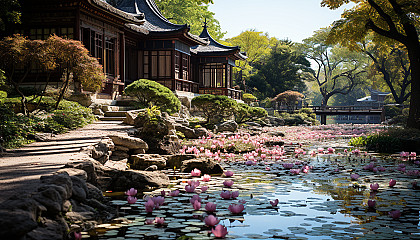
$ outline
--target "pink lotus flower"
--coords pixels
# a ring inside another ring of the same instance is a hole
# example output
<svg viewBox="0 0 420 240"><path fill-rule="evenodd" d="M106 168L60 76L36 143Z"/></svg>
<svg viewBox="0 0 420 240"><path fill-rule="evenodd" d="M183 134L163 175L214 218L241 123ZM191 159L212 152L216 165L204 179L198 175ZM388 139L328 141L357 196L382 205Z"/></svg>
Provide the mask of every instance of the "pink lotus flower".
<svg viewBox="0 0 420 240"><path fill-rule="evenodd" d="M376 201L375 200L371 200L369 199L367 203L368 207L371 208L375 208L376 204Z"/></svg>
<svg viewBox="0 0 420 240"><path fill-rule="evenodd" d="M222 191L220 194L220 196L224 199L231 199L232 195L231 191Z"/></svg>
<svg viewBox="0 0 420 240"><path fill-rule="evenodd" d="M221 225L217 225L216 227L212 229L212 233L216 236L214 237L220 238L224 238L228 233L227 229L226 227Z"/></svg>
<svg viewBox="0 0 420 240"><path fill-rule="evenodd" d="M319 148L317 149L319 153L323 153L324 152L324 148Z"/></svg>
<svg viewBox="0 0 420 240"><path fill-rule="evenodd" d="M270 204L273 206L271 207L276 207L278 205L279 201L278 199L273 200L275 201L270 201Z"/></svg>
<svg viewBox="0 0 420 240"><path fill-rule="evenodd" d="M209 182L211 177L210 175L206 174L203 176L203 181L205 182Z"/></svg>
<svg viewBox="0 0 420 240"><path fill-rule="evenodd" d="M290 169L290 173L294 175L296 175L300 174L300 169Z"/></svg>
<svg viewBox="0 0 420 240"><path fill-rule="evenodd" d="M216 225L221 221L219 220L213 215L210 215L208 216L204 219L204 222L207 226L212 227Z"/></svg>
<svg viewBox="0 0 420 240"><path fill-rule="evenodd" d="M232 191L231 197L232 199L236 199L239 195L239 191L234 191L233 193Z"/></svg>
<svg viewBox="0 0 420 240"><path fill-rule="evenodd" d="M370 184L370 186L371 190L376 191L379 189L379 184L377 183L373 183L375 184Z"/></svg>
<svg viewBox="0 0 420 240"><path fill-rule="evenodd" d="M195 202L194 200L193 206L194 210L198 211L201 207L201 203L197 200Z"/></svg>
<svg viewBox="0 0 420 240"><path fill-rule="evenodd" d="M405 158L407 158L409 156L409 152L404 152L404 151L400 153L400 157Z"/></svg>
<svg viewBox="0 0 420 240"><path fill-rule="evenodd" d="M195 195L190 199L190 203L193 204L194 204L195 201L197 201L201 202L202 200L199 195Z"/></svg>
<svg viewBox="0 0 420 240"><path fill-rule="evenodd" d="M166 191L162 190L161 192L161 196L164 197L166 196Z"/></svg>
<svg viewBox="0 0 420 240"><path fill-rule="evenodd" d="M133 204L137 202L137 198L136 197L128 196L127 199L128 204Z"/></svg>
<svg viewBox="0 0 420 240"><path fill-rule="evenodd" d="M256 162L252 161L253 160L249 160L244 163L248 166L252 165L256 165Z"/></svg>
<svg viewBox="0 0 420 240"><path fill-rule="evenodd" d="M201 186L201 190L202 192L206 192L208 190L209 186Z"/></svg>
<svg viewBox="0 0 420 240"><path fill-rule="evenodd" d="M197 187L201 184L200 183L199 181L192 180L188 180L187 184L192 186Z"/></svg>
<svg viewBox="0 0 420 240"><path fill-rule="evenodd" d="M199 169L195 168L195 169L191 171L191 176L195 177L199 177L201 175L201 171Z"/></svg>
<svg viewBox="0 0 420 240"><path fill-rule="evenodd" d="M335 152L335 149L334 149L330 147L326 150L329 151L327 152L331 154Z"/></svg>
<svg viewBox="0 0 420 240"><path fill-rule="evenodd" d="M156 217L155 219L155 223L158 225L164 225L165 221L165 219L164 218Z"/></svg>
<svg viewBox="0 0 420 240"><path fill-rule="evenodd" d="M177 197L179 195L180 191L179 190L175 190L171 192L170 191L170 196L175 197Z"/></svg>
<svg viewBox="0 0 420 240"><path fill-rule="evenodd" d="M393 219L397 219L401 217L401 212L398 210L393 210L395 211L390 211L389 214Z"/></svg>
<svg viewBox="0 0 420 240"><path fill-rule="evenodd" d="M135 196L137 194L137 190L133 188L130 189L125 192L125 195L131 196Z"/></svg>
<svg viewBox="0 0 420 240"><path fill-rule="evenodd" d="M155 204L153 200L151 199L149 199L145 204L145 208L146 212L150 213L154 211L153 210L155 206Z"/></svg>
<svg viewBox="0 0 420 240"><path fill-rule="evenodd" d="M82 234L79 232L74 232L74 239L77 240L81 240L82 238Z"/></svg>
<svg viewBox="0 0 420 240"><path fill-rule="evenodd" d="M193 193L194 192L196 187L195 186L187 185L185 187L186 192L189 193Z"/></svg>
<svg viewBox="0 0 420 240"><path fill-rule="evenodd" d="M146 219L145 222L146 225L150 225L154 224L154 219Z"/></svg>
<svg viewBox="0 0 420 240"><path fill-rule="evenodd" d="M208 202L205 207L206 211L211 212L215 212L216 210L217 204L210 202Z"/></svg>
<svg viewBox="0 0 420 240"><path fill-rule="evenodd" d="M244 205L242 204L233 204L229 206L228 209L231 213L236 214L237 214L241 213L244 209Z"/></svg>
<svg viewBox="0 0 420 240"><path fill-rule="evenodd" d="M294 164L292 163L283 163L283 167L286 169L292 169L294 166Z"/></svg>
<svg viewBox="0 0 420 240"><path fill-rule="evenodd" d="M230 187L235 183L231 180L227 180L223 182L224 186L229 187Z"/></svg>
<svg viewBox="0 0 420 240"><path fill-rule="evenodd" d="M162 206L165 200L165 198L161 196L156 196L158 197L153 197L152 199L155 205L156 206L154 207L158 209L161 205Z"/></svg>
<svg viewBox="0 0 420 240"><path fill-rule="evenodd" d="M396 184L396 180L392 179L389 181L389 187L394 187Z"/></svg>
<svg viewBox="0 0 420 240"><path fill-rule="evenodd" d="M224 171L224 175L227 177L231 177L235 174L231 171L229 170L225 172Z"/></svg>
<svg viewBox="0 0 420 240"><path fill-rule="evenodd" d="M351 180L352 180L356 181L360 176L361 175L355 174L351 174L350 178L351 176Z"/></svg>

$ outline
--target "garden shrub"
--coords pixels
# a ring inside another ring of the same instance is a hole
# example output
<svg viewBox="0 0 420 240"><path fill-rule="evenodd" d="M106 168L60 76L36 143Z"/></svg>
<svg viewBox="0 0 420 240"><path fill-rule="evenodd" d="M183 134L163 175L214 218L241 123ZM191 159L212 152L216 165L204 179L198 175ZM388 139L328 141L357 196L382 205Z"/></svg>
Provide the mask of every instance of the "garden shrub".
<svg viewBox="0 0 420 240"><path fill-rule="evenodd" d="M252 102L254 102L258 100L257 97L256 97L253 95L249 93L244 93L242 97L242 99L245 103L249 105Z"/></svg>
<svg viewBox="0 0 420 240"><path fill-rule="evenodd" d="M234 112L235 120L238 124L244 123L246 122L255 121L262 118L266 117L268 114L266 110L262 108L256 107L250 107L249 105L242 103L238 103Z"/></svg>
<svg viewBox="0 0 420 240"><path fill-rule="evenodd" d="M5 98L6 100L7 96L7 92L3 91L0 91L0 103L4 101Z"/></svg>
<svg viewBox="0 0 420 240"><path fill-rule="evenodd" d="M52 117L54 121L63 126L69 129L75 129L86 125L93 122L96 119L92 112L92 109L81 106L79 103L68 101L62 100L59 105L59 109L52 112L53 116Z"/></svg>
<svg viewBox="0 0 420 240"><path fill-rule="evenodd" d="M420 147L420 130L414 129L395 128L391 128L384 131L377 133L372 134L368 136L364 136L351 139L349 144L353 146L362 147L366 147L367 150L372 151L383 153L394 153L404 151L419 151Z"/></svg>
<svg viewBox="0 0 420 240"><path fill-rule="evenodd" d="M219 95L203 94L192 99L192 105L196 107L200 111L201 111L206 119L206 124L213 124L217 123L221 121L225 118L232 116L237 106L237 102L229 97L223 95Z"/></svg>
<svg viewBox="0 0 420 240"><path fill-rule="evenodd" d="M168 88L154 81L145 79L141 79L134 82L125 88L124 92L128 95L134 97L142 104L146 106L159 106L160 110L165 111L169 113L174 113L179 111L181 104L179 100L172 91Z"/></svg>
<svg viewBox="0 0 420 240"><path fill-rule="evenodd" d="M2 146L6 148L14 148L19 147L29 142L27 137L35 132L33 127L37 122L33 119L23 115L17 115L10 109L6 106L0 103L0 110L2 114L0 114L0 137L3 141Z"/></svg>
<svg viewBox="0 0 420 240"><path fill-rule="evenodd" d="M318 123L316 119L316 115L317 114L313 113L312 109L304 108L301 109L292 113L283 112L279 113L275 112L275 116L284 119L285 123L285 125L294 126L305 124L308 125L317 125Z"/></svg>

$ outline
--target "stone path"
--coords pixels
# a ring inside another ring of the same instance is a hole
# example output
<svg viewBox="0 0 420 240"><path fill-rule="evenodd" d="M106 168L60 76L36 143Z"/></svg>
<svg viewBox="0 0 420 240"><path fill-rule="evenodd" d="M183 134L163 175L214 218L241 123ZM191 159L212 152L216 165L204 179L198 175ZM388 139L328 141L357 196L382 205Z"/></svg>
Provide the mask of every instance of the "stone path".
<svg viewBox="0 0 420 240"><path fill-rule="evenodd" d="M134 127L121 124L121 122L102 122L98 121L83 128L71 131L65 134L54 136L50 142L38 142L27 145L19 149L14 150L10 150L0 158L0 203L16 194L35 191L40 181L40 176L51 174L61 168L68 162L83 157L79 152L81 148L96 143L103 137L120 132L126 132Z"/></svg>

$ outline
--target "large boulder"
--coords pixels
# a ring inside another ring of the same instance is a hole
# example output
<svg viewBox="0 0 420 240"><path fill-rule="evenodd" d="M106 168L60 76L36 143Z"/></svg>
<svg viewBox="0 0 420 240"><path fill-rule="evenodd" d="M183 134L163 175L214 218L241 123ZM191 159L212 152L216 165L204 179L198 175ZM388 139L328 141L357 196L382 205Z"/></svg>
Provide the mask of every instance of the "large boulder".
<svg viewBox="0 0 420 240"><path fill-rule="evenodd" d="M112 135L114 136L110 136L115 145L119 145L127 148L131 150L144 149L147 151L148 147L148 144L144 141L142 139L133 137L118 135Z"/></svg>
<svg viewBox="0 0 420 240"><path fill-rule="evenodd" d="M235 121L231 120L215 125L215 132L234 132L238 129L238 125Z"/></svg>
<svg viewBox="0 0 420 240"><path fill-rule="evenodd" d="M178 169L181 168L182 165L184 161L194 159L197 157L193 154L175 154L173 155L167 156L167 165L166 163L167 168L171 169L175 168L174 167Z"/></svg>
<svg viewBox="0 0 420 240"><path fill-rule="evenodd" d="M198 138L202 137L206 137L210 135L211 133L205 128L201 127L199 128L195 128L194 131L196 137Z"/></svg>
<svg viewBox="0 0 420 240"><path fill-rule="evenodd" d="M280 118L272 116L267 116L266 119L271 125L276 126L284 126L285 124L285 122L283 118Z"/></svg>
<svg viewBox="0 0 420 240"><path fill-rule="evenodd" d="M195 129L190 128L180 124L176 124L175 126L177 132L178 131L184 134L185 137L189 139L193 139L198 138L194 130Z"/></svg>
<svg viewBox="0 0 420 240"><path fill-rule="evenodd" d="M195 159L187 160L183 161L183 163L180 170L183 172L190 172L196 168L200 170L204 174L219 174L223 173L223 169L220 164L216 161L212 159L204 158L197 158Z"/></svg>
<svg viewBox="0 0 420 240"><path fill-rule="evenodd" d="M148 111L145 109L141 109L139 110L134 110L128 111L125 113L126 117L123 123L129 125L133 125L134 127L135 123L135 120L139 114L141 112Z"/></svg>
<svg viewBox="0 0 420 240"><path fill-rule="evenodd" d="M89 157L91 157L96 160L97 160L103 164L107 161L110 159L108 158L112 155L112 151L116 148L113 142L110 138L104 138L99 142L93 145L88 146L82 149L82 152L86 153Z"/></svg>
<svg viewBox="0 0 420 240"><path fill-rule="evenodd" d="M164 173L160 172L140 171L131 170L125 171L118 171L114 170L116 171L106 173L112 176L112 181L106 189L114 191L125 191L129 188L134 188L140 190L148 190L152 188L158 188L165 187L169 185L169 180L168 176Z"/></svg>
<svg viewBox="0 0 420 240"><path fill-rule="evenodd" d="M130 165L132 169L140 170L144 170L153 165L157 165L158 169L164 169L166 166L167 157L163 157L157 154L139 154L137 155L132 155L130 158Z"/></svg>
<svg viewBox="0 0 420 240"><path fill-rule="evenodd" d="M78 94L74 94L67 98L67 100L77 102L81 105L87 107L88 107L94 102L92 94L88 93L76 93Z"/></svg>

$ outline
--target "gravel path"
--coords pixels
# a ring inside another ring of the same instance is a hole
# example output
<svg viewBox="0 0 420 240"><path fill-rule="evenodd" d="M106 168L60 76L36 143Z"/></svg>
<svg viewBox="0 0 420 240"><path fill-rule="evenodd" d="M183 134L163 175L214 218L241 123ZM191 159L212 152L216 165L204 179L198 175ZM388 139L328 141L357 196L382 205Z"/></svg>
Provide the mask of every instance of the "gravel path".
<svg viewBox="0 0 420 240"><path fill-rule="evenodd" d="M36 189L40 182L40 176L51 174L61 168L68 162L81 158L83 154L79 153L81 148L96 143L103 137L120 132L127 132L133 126L124 125L119 122L96 122L83 128L71 131L65 134L54 136L50 142L36 142L15 150L10 150L2 156L0 156L0 203L16 194L32 192Z"/></svg>

